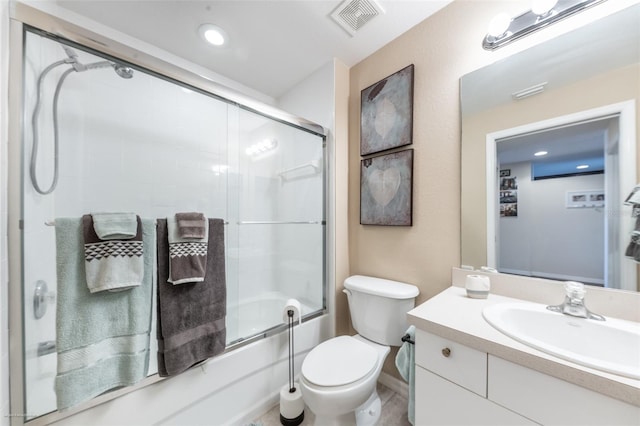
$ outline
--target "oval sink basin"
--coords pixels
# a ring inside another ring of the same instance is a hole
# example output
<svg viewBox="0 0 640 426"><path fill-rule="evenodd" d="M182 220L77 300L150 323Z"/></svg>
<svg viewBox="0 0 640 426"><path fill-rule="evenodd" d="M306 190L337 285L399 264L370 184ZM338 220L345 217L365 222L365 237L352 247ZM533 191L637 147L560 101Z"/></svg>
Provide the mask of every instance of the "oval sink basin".
<svg viewBox="0 0 640 426"><path fill-rule="evenodd" d="M521 343L566 360L602 371L640 380L640 324L608 317L605 321L579 318L547 310L544 305L532 303L504 303L487 306L483 311L483 316L488 323L501 332Z"/></svg>

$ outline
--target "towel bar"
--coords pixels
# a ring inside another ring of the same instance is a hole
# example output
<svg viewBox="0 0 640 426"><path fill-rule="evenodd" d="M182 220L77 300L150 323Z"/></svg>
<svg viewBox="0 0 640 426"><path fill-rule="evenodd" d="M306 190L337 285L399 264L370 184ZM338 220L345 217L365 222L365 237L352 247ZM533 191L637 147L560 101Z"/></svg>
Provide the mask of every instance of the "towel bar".
<svg viewBox="0 0 640 426"><path fill-rule="evenodd" d="M293 167L283 170L278 173L277 173L280 178L286 179L286 174L303 169L308 168L312 168L314 174L318 172L320 169L320 161L318 160L313 160L311 161L298 166Z"/></svg>
<svg viewBox="0 0 640 426"><path fill-rule="evenodd" d="M51 220L53 221L46 221L43 223L47 226L55 226L55 221ZM230 222L226 221L225 220L224 225L228 225L229 223Z"/></svg>
<svg viewBox="0 0 640 426"><path fill-rule="evenodd" d="M400 339L404 342L407 342L411 344L415 344L415 341L411 339L409 334L407 333Z"/></svg>

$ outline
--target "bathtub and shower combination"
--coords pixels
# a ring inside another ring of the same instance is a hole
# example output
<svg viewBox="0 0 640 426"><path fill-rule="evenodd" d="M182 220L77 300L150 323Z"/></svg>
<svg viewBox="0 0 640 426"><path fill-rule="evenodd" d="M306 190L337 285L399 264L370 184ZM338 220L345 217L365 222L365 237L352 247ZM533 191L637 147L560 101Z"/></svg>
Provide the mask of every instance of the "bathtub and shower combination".
<svg viewBox="0 0 640 426"><path fill-rule="evenodd" d="M66 417L57 411L53 383L56 373L56 287L55 218L105 211L131 211L148 218L162 218L181 211L197 211L225 221L225 236L227 287L227 350L221 357L220 366L183 374L189 378L176 378L161 384L166 394L171 386L184 386L169 396L191 414L166 411L152 422L189 421L206 410L206 401L226 386L236 386L236 381L252 372L246 367L227 378L222 370L239 367L233 357L250 356L252 344L276 360L257 361L255 369L278 365L264 377L280 372L283 322L282 310L289 298L299 299L307 325L326 311L326 152L324 128L262 105L212 90L190 74L182 82L176 68L164 75L162 67L150 68L96 51L99 44L90 47L20 23L11 33L21 35L19 77L23 93L17 104L23 117L19 140L10 142L10 155L17 160L10 171L10 198L15 201L10 213L20 218L20 229L10 229L12 300L20 293L21 313L11 315L24 331L19 337L11 336L11 344L23 347L18 351L12 349L12 371L22 371L23 381L11 394L21 401L12 404L12 411L26 414L13 422L43 424ZM155 317L152 322L149 384L156 373ZM150 401L159 395L143 383L136 393ZM213 377L201 378L195 374L214 374L222 385L207 389ZM312 347L316 342L303 337L300 344ZM180 392L190 395L191 400L180 402ZM114 397L104 396L92 406Z"/></svg>

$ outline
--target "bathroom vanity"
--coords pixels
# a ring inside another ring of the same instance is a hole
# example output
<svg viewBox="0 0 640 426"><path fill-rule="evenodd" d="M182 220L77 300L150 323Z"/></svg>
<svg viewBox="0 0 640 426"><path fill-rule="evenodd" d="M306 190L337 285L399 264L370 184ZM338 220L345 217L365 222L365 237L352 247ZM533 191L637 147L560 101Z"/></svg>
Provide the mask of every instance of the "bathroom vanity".
<svg viewBox="0 0 640 426"><path fill-rule="evenodd" d="M472 425L528 425L532 424L557 425L583 425L590 424L613 425L640 425L640 380L616 375L580 365L540 351L513 339L494 328L483 318L482 311L486 306L505 303L531 303L523 299L537 298L523 292L522 299L497 294L504 282L486 299L471 299L456 279L465 275L464 271L454 270L454 285L408 313L409 323L416 325L415 348L415 425L467 424ZM506 281L505 274L495 274L496 281ZM507 293L516 291L516 286L508 287Z"/></svg>

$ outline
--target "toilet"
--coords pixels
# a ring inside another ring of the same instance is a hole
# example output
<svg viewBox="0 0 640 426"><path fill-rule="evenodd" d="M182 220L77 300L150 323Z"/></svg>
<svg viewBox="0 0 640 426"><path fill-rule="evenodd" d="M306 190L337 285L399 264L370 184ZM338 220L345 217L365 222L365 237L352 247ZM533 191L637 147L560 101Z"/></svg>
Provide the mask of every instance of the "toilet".
<svg viewBox="0 0 640 426"><path fill-rule="evenodd" d="M374 425L380 417L381 403L376 390L377 381L391 346L400 346L407 327L406 313L415 306L415 298L419 293L418 288L409 284L378 278L356 275L345 279L343 292L347 294L352 323L358 334L353 336L340 336L327 340L311 350L303 362L300 377L300 386L304 402L315 415L317 425L345 424L355 424L359 426Z"/></svg>

